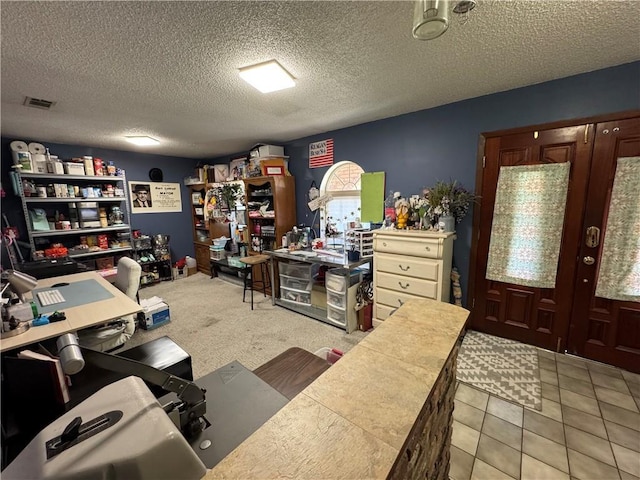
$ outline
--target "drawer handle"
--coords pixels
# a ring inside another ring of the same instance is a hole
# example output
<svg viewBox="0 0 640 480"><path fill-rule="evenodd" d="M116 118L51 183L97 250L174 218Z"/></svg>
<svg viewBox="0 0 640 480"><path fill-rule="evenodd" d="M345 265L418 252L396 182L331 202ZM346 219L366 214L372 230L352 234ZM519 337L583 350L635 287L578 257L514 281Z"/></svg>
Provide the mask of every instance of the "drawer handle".
<svg viewBox="0 0 640 480"><path fill-rule="evenodd" d="M426 251L430 251L430 247L429 246L425 246Z"/></svg>
<svg viewBox="0 0 640 480"><path fill-rule="evenodd" d="M398 302L401 307L404 303L405 302L400 299L398 299Z"/></svg>
<svg viewBox="0 0 640 480"><path fill-rule="evenodd" d="M408 283L405 284L407 285L403 285L402 282L398 281L399 286L403 289L405 290L411 285Z"/></svg>
<svg viewBox="0 0 640 480"><path fill-rule="evenodd" d="M410 266L406 266L406 268L404 267L400 264L398 264L398 266L401 270L406 272L407 271L410 269Z"/></svg>
<svg viewBox="0 0 640 480"><path fill-rule="evenodd" d="M383 242L383 246L385 246L386 248L387 244L386 242L385 242Z"/></svg>

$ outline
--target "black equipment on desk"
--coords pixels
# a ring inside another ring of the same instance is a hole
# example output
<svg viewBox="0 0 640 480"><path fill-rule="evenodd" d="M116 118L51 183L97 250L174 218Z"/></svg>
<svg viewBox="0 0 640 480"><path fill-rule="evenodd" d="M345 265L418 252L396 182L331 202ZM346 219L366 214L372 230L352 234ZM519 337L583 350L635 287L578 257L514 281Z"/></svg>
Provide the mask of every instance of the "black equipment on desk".
<svg viewBox="0 0 640 480"><path fill-rule="evenodd" d="M69 257L60 257L62 258L50 259L42 259L30 262L25 262L18 265L16 269L24 273L31 275L37 279L43 279L58 276L76 273L86 270L86 267L85 267Z"/></svg>

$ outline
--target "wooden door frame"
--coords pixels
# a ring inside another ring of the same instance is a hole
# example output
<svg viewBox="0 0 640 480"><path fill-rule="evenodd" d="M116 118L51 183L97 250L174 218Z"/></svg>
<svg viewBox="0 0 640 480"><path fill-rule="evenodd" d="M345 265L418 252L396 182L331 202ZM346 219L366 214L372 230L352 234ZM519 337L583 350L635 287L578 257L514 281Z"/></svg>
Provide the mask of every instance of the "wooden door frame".
<svg viewBox="0 0 640 480"><path fill-rule="evenodd" d="M537 131L569 127L577 125L592 124L626 119L640 116L640 110L637 109L589 117L564 120L547 123L489 132L482 132L479 136L477 152L475 192L482 192L483 184L483 166L485 146L488 138ZM467 321L468 326L475 317L474 304L475 281L478 262L478 242L480 231L480 215L482 203L481 197L474 206L473 212L472 237L468 286L465 301L471 313Z"/></svg>

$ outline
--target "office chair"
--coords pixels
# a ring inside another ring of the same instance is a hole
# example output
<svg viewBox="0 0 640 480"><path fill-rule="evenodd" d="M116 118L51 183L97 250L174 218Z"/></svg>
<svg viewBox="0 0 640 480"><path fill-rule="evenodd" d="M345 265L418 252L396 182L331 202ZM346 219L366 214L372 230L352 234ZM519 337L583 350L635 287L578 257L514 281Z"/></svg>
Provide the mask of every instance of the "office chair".
<svg viewBox="0 0 640 480"><path fill-rule="evenodd" d="M78 332L79 342L81 346L101 351L110 351L120 347L133 335L136 325L136 315L134 314L110 322L106 324L82 330ZM114 285L134 301L138 301L137 296L140 282L141 270L141 266L131 258L123 257L118 261L116 278Z"/></svg>

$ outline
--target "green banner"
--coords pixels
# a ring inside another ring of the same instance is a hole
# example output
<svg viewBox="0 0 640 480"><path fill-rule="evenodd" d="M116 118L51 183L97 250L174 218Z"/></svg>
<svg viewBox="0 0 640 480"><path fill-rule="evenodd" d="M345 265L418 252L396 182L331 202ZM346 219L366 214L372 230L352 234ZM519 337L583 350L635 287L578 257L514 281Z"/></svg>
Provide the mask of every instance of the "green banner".
<svg viewBox="0 0 640 480"><path fill-rule="evenodd" d="M361 173L361 222L381 223L384 219L384 210L385 176L385 172Z"/></svg>

